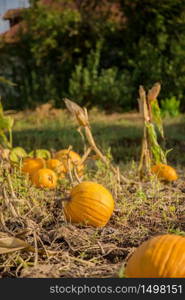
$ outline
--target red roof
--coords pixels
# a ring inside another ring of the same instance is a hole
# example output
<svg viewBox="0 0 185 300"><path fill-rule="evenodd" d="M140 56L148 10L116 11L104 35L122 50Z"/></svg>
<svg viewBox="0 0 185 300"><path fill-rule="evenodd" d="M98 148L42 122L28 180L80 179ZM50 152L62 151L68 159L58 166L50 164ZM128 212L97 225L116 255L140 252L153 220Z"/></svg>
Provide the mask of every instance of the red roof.
<svg viewBox="0 0 185 300"><path fill-rule="evenodd" d="M7 31L0 35L2 41L6 43L10 43L10 44L19 42L21 38L21 35L27 32L27 25L25 21L21 21L21 22L13 26Z"/></svg>

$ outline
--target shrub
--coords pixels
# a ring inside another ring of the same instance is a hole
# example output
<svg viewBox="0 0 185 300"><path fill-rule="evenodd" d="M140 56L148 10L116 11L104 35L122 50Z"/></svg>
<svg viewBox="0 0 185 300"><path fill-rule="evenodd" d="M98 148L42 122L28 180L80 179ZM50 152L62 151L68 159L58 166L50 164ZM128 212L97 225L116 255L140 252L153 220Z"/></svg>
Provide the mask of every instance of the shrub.
<svg viewBox="0 0 185 300"><path fill-rule="evenodd" d="M161 100L161 110L162 116L166 116L175 117L179 115L180 113L180 101L176 99L176 98L174 95L173 97L164 99L165 100Z"/></svg>
<svg viewBox="0 0 185 300"><path fill-rule="evenodd" d="M79 64L77 64L69 82L69 93L70 97L76 100L81 104L85 104L90 107L94 105L107 110L114 110L114 111L122 106L125 110L130 109L130 97L131 93L128 91L129 87L129 75L126 71L120 72L117 67L107 68L108 69L101 68L100 63L102 44L101 42L98 42L95 50L91 50L84 65L81 61Z"/></svg>

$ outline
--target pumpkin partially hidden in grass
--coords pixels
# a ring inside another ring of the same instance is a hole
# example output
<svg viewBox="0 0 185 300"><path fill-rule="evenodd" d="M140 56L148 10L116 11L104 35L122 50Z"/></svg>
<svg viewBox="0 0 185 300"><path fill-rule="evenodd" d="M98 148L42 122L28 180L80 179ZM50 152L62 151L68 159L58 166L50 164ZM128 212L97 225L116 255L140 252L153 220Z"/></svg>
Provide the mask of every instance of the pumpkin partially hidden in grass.
<svg viewBox="0 0 185 300"><path fill-rule="evenodd" d="M47 168L48 168L52 170L57 174L59 178L63 178L65 177L66 169L63 164L62 162L57 159L50 159L46 161L46 164Z"/></svg>
<svg viewBox="0 0 185 300"><path fill-rule="evenodd" d="M152 166L151 170L152 172L152 173L156 174L159 179L162 179L168 181L174 181L178 179L178 176L175 169L170 166L160 163L159 164Z"/></svg>
<svg viewBox="0 0 185 300"><path fill-rule="evenodd" d="M101 185L94 182L82 182L74 187L71 191L70 200L64 203L64 213L67 221L84 225L91 225L95 227L102 227L106 225L110 218L113 212L114 208L114 201L112 196L110 192L106 188Z"/></svg>
<svg viewBox="0 0 185 300"><path fill-rule="evenodd" d="M22 169L21 169L23 173L27 173L31 176L33 174L38 170L44 167L45 166L45 162L44 159L40 158L28 158L30 157L23 159Z"/></svg>
<svg viewBox="0 0 185 300"><path fill-rule="evenodd" d="M57 176L54 171L47 168L44 168L40 169L33 174L31 178L32 183L37 187L43 188L47 188L52 189L56 188L57 184Z"/></svg>
<svg viewBox="0 0 185 300"><path fill-rule="evenodd" d="M154 237L143 243L139 246L129 260L128 260L125 272L126 277L147 278L147 277L152 278L185 278L185 237L173 234L166 234Z"/></svg>
<svg viewBox="0 0 185 300"><path fill-rule="evenodd" d="M83 174L84 166L85 165L81 164L81 158L79 154L73 151L68 149L63 149L65 150L61 150L56 153L54 158L57 159L62 162L65 170L65 173L69 172L69 170L74 170L74 168L76 168L77 174L81 177Z"/></svg>

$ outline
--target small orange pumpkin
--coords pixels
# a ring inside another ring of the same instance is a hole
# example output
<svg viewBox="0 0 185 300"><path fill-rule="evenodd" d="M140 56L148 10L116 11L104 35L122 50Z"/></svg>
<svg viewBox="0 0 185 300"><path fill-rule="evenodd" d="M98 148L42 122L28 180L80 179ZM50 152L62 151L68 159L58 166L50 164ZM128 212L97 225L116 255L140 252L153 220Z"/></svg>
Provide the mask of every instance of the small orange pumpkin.
<svg viewBox="0 0 185 300"><path fill-rule="evenodd" d="M51 170L55 171L55 172L58 176L60 178L64 178L65 176L66 170L62 162L57 159L50 159L46 161L46 164L47 168L51 169Z"/></svg>
<svg viewBox="0 0 185 300"><path fill-rule="evenodd" d="M36 187L45 188L53 189L56 188L57 184L57 177L56 173L52 170L47 168L43 168L38 170L31 176L31 180L32 182Z"/></svg>
<svg viewBox="0 0 185 300"><path fill-rule="evenodd" d="M147 278L147 277L152 278L185 278L185 237L173 234L164 234L166 235L161 235L151 238L147 241L143 242L135 251L128 261L126 266L125 273L126 277Z"/></svg>
<svg viewBox="0 0 185 300"><path fill-rule="evenodd" d="M69 149L64 149L62 150L61 150L56 153L54 158L57 159L62 162L65 169L65 173L69 172L69 168L71 170L73 170L75 166L76 168L77 172L80 177L83 175L84 166L85 165L81 164L81 158L79 154Z"/></svg>
<svg viewBox="0 0 185 300"><path fill-rule="evenodd" d="M159 179L162 179L168 181L174 181L178 179L178 176L175 169L170 166L160 163L159 164L152 166L151 170L152 172L152 173L156 174Z"/></svg>
<svg viewBox="0 0 185 300"><path fill-rule="evenodd" d="M40 158L28 158L30 157L23 159L23 164L21 169L23 173L28 173L30 176L38 170L44 167L45 166L45 162L44 159Z"/></svg>
<svg viewBox="0 0 185 300"><path fill-rule="evenodd" d="M79 223L83 225L91 225L95 227L102 227L106 225L110 218L113 212L114 208L114 201L112 196L110 192L106 188L99 184L94 182L82 182L74 187L71 191L70 200L64 203L64 213L67 221L74 223Z"/></svg>

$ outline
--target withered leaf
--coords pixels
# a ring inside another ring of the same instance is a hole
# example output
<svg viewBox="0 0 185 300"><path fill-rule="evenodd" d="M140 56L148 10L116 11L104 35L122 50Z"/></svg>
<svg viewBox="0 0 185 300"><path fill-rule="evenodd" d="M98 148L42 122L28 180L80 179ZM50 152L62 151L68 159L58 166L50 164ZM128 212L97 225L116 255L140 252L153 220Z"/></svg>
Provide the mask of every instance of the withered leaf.
<svg viewBox="0 0 185 300"><path fill-rule="evenodd" d="M158 82L156 82L148 92L147 96L148 100L148 101L152 101L156 99L157 99L158 96L160 92L161 88L161 84Z"/></svg>
<svg viewBox="0 0 185 300"><path fill-rule="evenodd" d="M66 98L64 98L64 101L67 108L71 113L72 114L74 115L81 126L89 126L88 118L87 115L83 109L78 105L74 102Z"/></svg>
<svg viewBox="0 0 185 300"><path fill-rule="evenodd" d="M12 236L8 236L7 234L0 232L0 254L4 254L20 250L22 249L31 248L31 246L26 242L20 239L16 238Z"/></svg>

